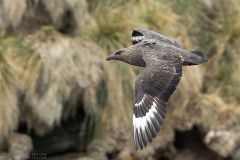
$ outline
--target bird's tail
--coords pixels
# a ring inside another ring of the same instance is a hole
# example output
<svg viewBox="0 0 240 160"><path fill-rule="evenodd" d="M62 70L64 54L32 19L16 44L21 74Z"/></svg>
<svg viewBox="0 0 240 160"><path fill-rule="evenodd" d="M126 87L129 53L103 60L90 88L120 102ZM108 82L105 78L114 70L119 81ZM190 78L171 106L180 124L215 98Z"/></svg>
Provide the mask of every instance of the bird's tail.
<svg viewBox="0 0 240 160"><path fill-rule="evenodd" d="M183 63L183 65L195 65L202 64L208 62L208 59L207 58L202 51L189 51L187 52L183 52L185 53L181 54L184 60Z"/></svg>

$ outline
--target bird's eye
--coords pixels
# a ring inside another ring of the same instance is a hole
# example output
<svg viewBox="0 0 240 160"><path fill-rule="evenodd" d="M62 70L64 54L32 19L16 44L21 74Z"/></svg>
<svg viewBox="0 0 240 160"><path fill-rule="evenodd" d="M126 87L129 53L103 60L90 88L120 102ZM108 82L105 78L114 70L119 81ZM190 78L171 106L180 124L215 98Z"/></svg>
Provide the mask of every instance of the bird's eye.
<svg viewBox="0 0 240 160"><path fill-rule="evenodd" d="M121 50L119 50L115 52L116 55L120 55L123 51Z"/></svg>

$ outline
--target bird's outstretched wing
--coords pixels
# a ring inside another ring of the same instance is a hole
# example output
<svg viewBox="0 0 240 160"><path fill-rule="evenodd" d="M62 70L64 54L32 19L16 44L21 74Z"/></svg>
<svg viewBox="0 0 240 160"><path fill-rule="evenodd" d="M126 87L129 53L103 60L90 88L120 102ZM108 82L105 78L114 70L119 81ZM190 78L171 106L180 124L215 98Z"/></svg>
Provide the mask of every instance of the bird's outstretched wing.
<svg viewBox="0 0 240 160"><path fill-rule="evenodd" d="M134 45L141 42L142 41L146 39L153 39L162 43L166 43L167 44L172 45L178 48L181 48L181 45L177 42L165 36L153 31L147 29L141 28L134 28L132 34L131 41L132 39L132 44Z"/></svg>
<svg viewBox="0 0 240 160"><path fill-rule="evenodd" d="M179 82L182 75L182 66L181 57L177 58L173 61L169 59L171 61L165 60L159 60L153 57L148 57L143 59L146 63L146 66L143 71L143 72L138 75L136 81L135 87L134 108L133 121L134 139L135 149L137 150L145 148L148 144L152 142L152 139L156 137L157 132L159 132L165 118L166 110L166 106L169 99L172 94L175 90Z"/></svg>

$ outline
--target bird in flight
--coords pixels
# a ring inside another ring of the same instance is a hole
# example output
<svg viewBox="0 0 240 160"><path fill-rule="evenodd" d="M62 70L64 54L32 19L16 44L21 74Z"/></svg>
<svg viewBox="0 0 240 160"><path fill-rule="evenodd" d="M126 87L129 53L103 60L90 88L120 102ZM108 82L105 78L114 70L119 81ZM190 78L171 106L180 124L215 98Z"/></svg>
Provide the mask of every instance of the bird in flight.
<svg viewBox="0 0 240 160"><path fill-rule="evenodd" d="M188 66L201 64L209 61L201 51L190 51L182 49L178 43L160 34L150 30L141 28L134 28L132 34L132 46L118 50L114 54L107 57L106 60L115 60L122 61L131 65L142 67L144 67L143 71L137 76L135 84L135 89L133 113L133 125L134 145L136 150L142 150L154 139L162 126L166 115L166 107L169 99L175 90L182 76L182 66Z"/></svg>

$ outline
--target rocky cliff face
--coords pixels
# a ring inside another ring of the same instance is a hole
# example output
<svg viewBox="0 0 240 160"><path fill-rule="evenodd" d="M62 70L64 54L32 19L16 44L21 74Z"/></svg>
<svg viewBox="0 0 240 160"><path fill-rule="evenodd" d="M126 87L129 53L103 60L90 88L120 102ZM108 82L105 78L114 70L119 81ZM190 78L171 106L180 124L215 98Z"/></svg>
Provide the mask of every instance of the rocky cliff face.
<svg viewBox="0 0 240 160"><path fill-rule="evenodd" d="M50 131L56 126L60 126L71 117L82 116L82 121L90 116L92 123L96 123L98 112L101 112L101 107L105 104L99 100L99 94L105 97L104 91L106 90L106 69L104 64L105 60L100 49L93 43L84 41L80 38L71 38L63 36L56 32L51 28L45 28L39 32L25 37L21 42L25 47L30 47L30 52L19 52L18 46L8 46L4 51L4 58L11 60L11 62L7 62L12 78L17 81L12 82L7 81L8 84L1 84L12 88L11 95L6 95L8 99L2 102L6 107L2 108L1 124L2 142L9 139L14 130L17 130L17 126L21 126L20 131L27 133L33 132L37 135L44 135ZM15 97L15 104L6 106L7 102L11 102L10 97ZM86 127L81 130L89 134L94 134L94 128L84 131ZM3 45L7 41L12 41L9 39L3 40ZM77 113L80 108L83 113Z"/></svg>

